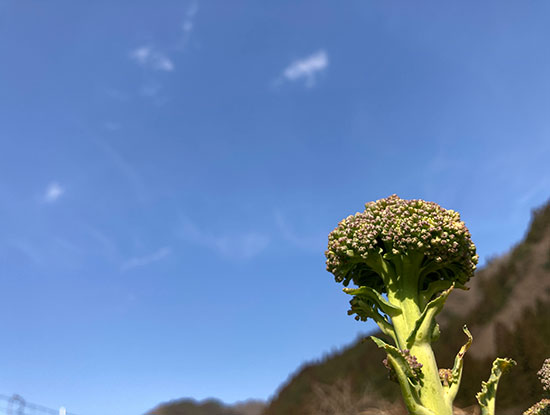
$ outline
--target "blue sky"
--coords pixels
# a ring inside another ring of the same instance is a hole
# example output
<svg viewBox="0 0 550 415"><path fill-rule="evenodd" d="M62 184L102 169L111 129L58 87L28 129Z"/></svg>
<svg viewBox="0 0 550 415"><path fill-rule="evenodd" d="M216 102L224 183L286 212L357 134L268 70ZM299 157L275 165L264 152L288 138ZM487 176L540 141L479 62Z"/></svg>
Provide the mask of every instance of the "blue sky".
<svg viewBox="0 0 550 415"><path fill-rule="evenodd" d="M269 397L297 366L347 344L371 327L346 316L347 298L324 269L325 237L341 218L363 209L363 203L395 193L404 198L424 198L461 212L472 233L482 260L506 251L523 236L532 210L550 196L550 49L549 2L543 1L382 2L353 0L343 3L320 0L299 1L101 0L90 2L70 0L0 0L0 259L2 340L0 344L0 393L18 393L29 400L84 415L135 415L169 399L218 397L228 402Z"/></svg>

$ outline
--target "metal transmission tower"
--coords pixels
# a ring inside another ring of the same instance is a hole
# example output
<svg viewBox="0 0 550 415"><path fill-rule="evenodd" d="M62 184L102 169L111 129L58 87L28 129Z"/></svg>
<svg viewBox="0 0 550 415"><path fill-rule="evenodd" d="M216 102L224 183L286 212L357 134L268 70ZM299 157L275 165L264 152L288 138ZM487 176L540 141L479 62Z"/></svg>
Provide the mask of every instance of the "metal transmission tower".
<svg viewBox="0 0 550 415"><path fill-rule="evenodd" d="M28 402L18 394L8 395L0 394L0 415L77 415L69 412L63 406L58 409L53 409L39 404Z"/></svg>

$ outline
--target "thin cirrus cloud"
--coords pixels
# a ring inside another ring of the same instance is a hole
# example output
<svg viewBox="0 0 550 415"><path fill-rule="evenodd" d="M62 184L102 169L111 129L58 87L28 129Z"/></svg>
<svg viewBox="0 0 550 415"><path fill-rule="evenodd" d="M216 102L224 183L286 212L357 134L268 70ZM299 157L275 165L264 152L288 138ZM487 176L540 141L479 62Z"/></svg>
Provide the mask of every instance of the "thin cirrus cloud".
<svg viewBox="0 0 550 415"><path fill-rule="evenodd" d="M283 81L292 82L304 82L306 87L310 88L315 86L318 76L328 68L329 64L329 60L327 52L324 50L319 50L319 51L303 58L293 61L284 69L281 77L278 83Z"/></svg>
<svg viewBox="0 0 550 415"><path fill-rule="evenodd" d="M153 46L143 45L133 50L130 54L130 58L134 61L141 66L146 68L160 71L171 72L175 70L175 66L172 60L163 53L155 49Z"/></svg>
<svg viewBox="0 0 550 415"><path fill-rule="evenodd" d="M106 142L102 141L96 141L96 144L101 148L113 165L122 175L132 187L138 201L142 203L147 200L147 190L139 173L136 168L132 164L110 145Z"/></svg>
<svg viewBox="0 0 550 415"><path fill-rule="evenodd" d="M194 26L194 19L198 12L198 4L197 2L193 2L188 8L185 15L184 21L182 26L182 30L187 33L191 32L193 30Z"/></svg>
<svg viewBox="0 0 550 415"><path fill-rule="evenodd" d="M172 254L172 248L168 246L161 248L154 252L143 256L139 256L131 258L124 262L121 267L121 271L127 271L136 268L143 267L162 260Z"/></svg>
<svg viewBox="0 0 550 415"><path fill-rule="evenodd" d="M55 182L51 182L47 187L43 195L43 201L46 203L50 203L50 204L55 202L61 198L65 192L65 190L59 183Z"/></svg>
<svg viewBox="0 0 550 415"><path fill-rule="evenodd" d="M326 233L322 233L313 235L305 235L297 233L283 214L279 211L275 211L275 219L277 227L283 239L299 249L305 251L312 253L323 253L326 247Z"/></svg>
<svg viewBox="0 0 550 415"><path fill-rule="evenodd" d="M155 82L149 82L151 83L144 84L140 89L140 94L144 96L153 97L157 95L158 95L162 88L162 87L159 83Z"/></svg>
<svg viewBox="0 0 550 415"><path fill-rule="evenodd" d="M180 225L177 233L180 238L197 245L202 246L214 251L220 256L228 259L239 260L249 260L261 253L269 245L270 239L267 235L258 232L252 231L233 233L213 234L201 228L183 215L180 219Z"/></svg>
<svg viewBox="0 0 550 415"><path fill-rule="evenodd" d="M536 204L532 202L537 196L546 195L548 194L548 190L550 187L550 177L545 177L529 189L522 195L516 200L518 205Z"/></svg>
<svg viewBox="0 0 550 415"><path fill-rule="evenodd" d="M195 27L195 20L199 9L198 2L194 1L196 2L191 3L186 12L184 18L181 28L183 35L180 42L178 46L179 49L185 49L190 42L192 33Z"/></svg>
<svg viewBox="0 0 550 415"><path fill-rule="evenodd" d="M44 256L31 242L24 239L14 239L6 241L6 245L14 249L26 257L29 261L35 265L43 266L45 260Z"/></svg>

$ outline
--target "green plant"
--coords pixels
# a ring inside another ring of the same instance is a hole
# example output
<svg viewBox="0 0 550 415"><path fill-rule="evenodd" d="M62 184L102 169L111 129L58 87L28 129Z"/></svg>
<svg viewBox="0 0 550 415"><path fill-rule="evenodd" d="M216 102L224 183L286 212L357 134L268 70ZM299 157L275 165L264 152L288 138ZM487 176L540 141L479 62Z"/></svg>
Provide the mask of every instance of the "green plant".
<svg viewBox="0 0 550 415"><path fill-rule="evenodd" d="M448 296L454 288L467 289L465 285L473 275L478 259L470 234L457 212L445 209L434 203L421 200L404 200L394 195L387 198L365 204L365 212L359 212L342 220L330 234L326 254L328 271L346 287L352 282L356 288L343 288L346 293L352 295L350 313L358 320L372 319L394 343L389 344L373 336L372 340L387 353L386 365L390 370L390 377L399 383L406 406L411 414L424 415L453 415L453 402L460 386L464 356L473 339L466 325L463 330L468 339L456 356L452 369L438 369L431 345L439 336L439 328L434 318L441 311ZM498 359L494 361L489 381L483 382L481 391L477 396L482 415L494 415L496 389L501 375L515 363L510 359Z"/></svg>
<svg viewBox="0 0 550 415"><path fill-rule="evenodd" d="M542 368L537 372L538 376L543 388L543 399L535 404L525 411L523 415L550 415L550 399L548 399L550 396L550 357L544 361Z"/></svg>

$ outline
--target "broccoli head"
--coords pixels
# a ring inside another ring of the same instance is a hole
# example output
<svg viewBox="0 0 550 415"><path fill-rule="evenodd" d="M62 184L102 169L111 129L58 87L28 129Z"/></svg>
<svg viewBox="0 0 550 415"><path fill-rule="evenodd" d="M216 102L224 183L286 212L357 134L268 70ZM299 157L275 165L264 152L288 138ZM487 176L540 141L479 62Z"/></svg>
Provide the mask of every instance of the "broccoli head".
<svg viewBox="0 0 550 415"><path fill-rule="evenodd" d="M406 258L418 261L419 270L424 270L425 274L420 289L426 289L431 282L439 280L454 282L461 288L472 276L478 260L475 247L468 230L457 212L445 209L435 203L421 200L405 200L393 195L387 198L367 203L364 212L359 212L342 220L330 234L326 257L327 270L333 274L337 282L342 282L346 287L351 281L358 286L369 286L381 293L387 292L387 286L381 273L396 274L403 268L403 263ZM385 270L386 265L390 270Z"/></svg>

